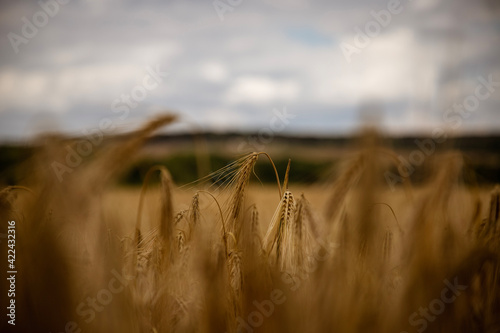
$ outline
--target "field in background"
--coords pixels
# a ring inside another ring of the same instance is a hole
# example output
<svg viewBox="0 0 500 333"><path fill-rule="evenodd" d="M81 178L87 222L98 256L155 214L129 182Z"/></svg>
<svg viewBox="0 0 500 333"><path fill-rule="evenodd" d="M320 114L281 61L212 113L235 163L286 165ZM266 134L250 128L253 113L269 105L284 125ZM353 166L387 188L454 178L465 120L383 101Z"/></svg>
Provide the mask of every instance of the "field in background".
<svg viewBox="0 0 500 333"><path fill-rule="evenodd" d="M140 189L136 187L117 187L106 192L103 198L104 213L113 220L119 221L123 228L121 236L130 236L134 231L140 193ZM407 198L403 188L393 191L387 190L380 193L376 204L372 208L382 215L383 222L389 225L393 224L396 217L401 224L409 220L412 202ZM247 200L249 204L256 204L262 221L261 232L265 232L280 200L276 185L265 184L263 185L254 183L249 188ZM303 194L309 200L314 211L318 214L317 218L320 219L326 208L332 188L327 185L304 185L298 184L290 186L290 191L298 195ZM473 207L469 204L471 200L471 194L466 187L457 188L449 205L453 208L453 218L459 220L465 233L467 226L466 217L472 214ZM143 213L145 221L158 221L161 210L160 188L153 186L148 191L145 199L146 203ZM190 209L191 199L198 189L197 187L174 189L173 196L174 212ZM412 192L416 201L422 200L429 192L429 187L415 187ZM488 202L493 185L481 188L478 194L482 202ZM211 211L216 215L216 208L212 201L205 200L201 209ZM489 205L483 205L481 215L488 215ZM152 225L143 225L146 230L153 230L156 226L153 222ZM388 206L394 211L394 216Z"/></svg>
<svg viewBox="0 0 500 333"><path fill-rule="evenodd" d="M141 184L148 169L154 165L163 165L168 168L175 182L180 185L191 182L223 167L240 157L253 151L267 151L273 158L274 162L279 169L285 169L289 158L293 160L293 172L290 176L290 183L310 184L332 180L339 162L351 157L357 146L357 138L330 138L292 137L277 136L263 142L257 134L207 134L157 136L149 139L141 149L127 162L127 168L121 176L120 181L121 185L137 186ZM426 151L430 147L421 148L416 142L424 142L430 139L423 137L387 138L383 139L383 145L392 149L407 162L412 152L422 152L425 156L424 165L415 166L415 170L408 178L414 183L419 183L429 179L432 172L426 168L436 154L456 150L463 154L467 165L466 169L474 173L475 180L467 179L480 185L500 183L500 137L467 137L451 138L441 143L434 142L432 152ZM21 183L26 175L22 165L31 158L36 146L0 145L0 184L12 185ZM261 164L256 166L256 171L262 183L271 183L275 181L269 165ZM98 145L93 146L92 153L114 142L119 142L125 138L108 138ZM66 145L71 145L83 138L73 138L66 141ZM84 162L92 159L92 155L83 157ZM64 155L58 162L65 164ZM398 172L393 164L392 171Z"/></svg>

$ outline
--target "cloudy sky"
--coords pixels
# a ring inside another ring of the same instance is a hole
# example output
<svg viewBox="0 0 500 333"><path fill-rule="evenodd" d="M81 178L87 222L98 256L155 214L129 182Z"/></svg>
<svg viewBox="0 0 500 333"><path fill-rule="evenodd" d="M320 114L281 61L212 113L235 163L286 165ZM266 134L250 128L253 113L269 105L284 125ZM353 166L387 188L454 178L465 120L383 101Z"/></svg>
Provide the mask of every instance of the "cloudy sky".
<svg viewBox="0 0 500 333"><path fill-rule="evenodd" d="M426 131L441 128L458 132L500 133L500 60L500 8L495 1L433 0L338 1L308 0L205 0L192 1L42 0L38 1L2 1L0 15L1 44L0 73L0 139L28 139L43 131L62 131L75 134L98 127L102 119L111 120L114 130L125 131L134 128L150 117L165 110L173 110L183 117L179 128L201 127L208 130L257 130L270 127L276 112L291 115L279 130L290 133L337 135L351 133L369 119L385 130L397 134Z"/></svg>

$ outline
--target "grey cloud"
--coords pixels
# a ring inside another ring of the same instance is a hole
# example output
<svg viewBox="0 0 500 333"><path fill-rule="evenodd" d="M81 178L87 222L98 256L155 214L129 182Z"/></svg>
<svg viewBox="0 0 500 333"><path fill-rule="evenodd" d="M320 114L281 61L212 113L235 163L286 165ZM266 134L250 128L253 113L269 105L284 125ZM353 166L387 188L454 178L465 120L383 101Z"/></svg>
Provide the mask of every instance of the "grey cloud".
<svg viewBox="0 0 500 333"><path fill-rule="evenodd" d="M0 41L3 52L0 61L0 81L10 75L29 80L34 73L47 79L46 96L22 90L33 85L22 85L15 89L0 88L0 97L5 102L0 108L0 132L2 137L29 135L28 116L42 111L51 113L51 103L65 90L53 83L60 80L79 88L71 93L59 97L69 103L64 113L52 113L65 127L77 131L83 126L93 126L98 119L109 112L112 101L138 84L145 66L158 64L170 73L168 78L133 111L142 120L153 110L172 108L194 118L204 119L217 112L231 114L236 130L264 126L266 111L284 104L291 109L301 110L301 122L289 126L288 131L310 131L316 127L322 131L351 131L359 125L358 110L363 99L362 91L371 89L367 82L394 85L393 90L399 93L381 95L388 119L397 119L411 129L413 125L412 105L429 106L432 96L451 84L458 85L479 75L499 72L498 14L500 7L490 1L474 2L430 2L425 6L403 3L406 7L372 42L378 43L400 31L411 31L414 41L403 46L393 45L392 51L373 52L374 45L363 49L358 61L348 64L342 56L339 43L352 37L356 26L363 27L366 22L373 19L369 11L386 9L387 1L359 1L293 0L288 7L282 0L244 1L220 21L211 1L109 1L69 2L27 45L21 45L19 54L14 53L6 36L10 32L20 33L22 15L28 17L41 8L37 3L1 2L0 31L4 37ZM277 86L286 82L294 82L298 88L296 98L285 98L252 103L228 103L227 96L238 80L247 76L269 80ZM407 81L418 82L418 78L395 72L375 79L366 75L388 61L394 64L394 68L407 68L410 61L415 61L416 71L435 73L435 88L427 87L418 95L398 89ZM469 122L495 130L500 130L494 111L487 110ZM48 102L39 108L17 106L24 95L36 102ZM203 73L203 68L212 64L221 74L212 80ZM99 68L120 68L124 71L115 80ZM395 59L399 53L412 55L412 59ZM387 129L397 130L393 122L387 120ZM443 105L453 97L444 96ZM496 104L489 102L488 107L495 108ZM498 100L499 93L495 92L494 99ZM91 78L78 77L85 74Z"/></svg>

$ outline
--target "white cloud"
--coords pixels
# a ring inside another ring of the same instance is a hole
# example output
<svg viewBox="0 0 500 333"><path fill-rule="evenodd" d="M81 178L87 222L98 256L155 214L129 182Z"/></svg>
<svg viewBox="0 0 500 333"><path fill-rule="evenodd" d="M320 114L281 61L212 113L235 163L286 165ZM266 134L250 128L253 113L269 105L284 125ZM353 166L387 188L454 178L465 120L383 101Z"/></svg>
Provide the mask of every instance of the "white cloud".
<svg viewBox="0 0 500 333"><path fill-rule="evenodd" d="M228 77L228 72L225 66L220 63L216 62L206 62L201 66L200 71L202 78L210 82L219 83L221 83L225 81Z"/></svg>
<svg viewBox="0 0 500 333"><path fill-rule="evenodd" d="M286 102L295 100L299 92L300 88L299 84L296 81L288 79L284 80L274 80L268 77L262 76L243 76L236 79L233 85L229 89L226 94L226 101L231 104L245 103L256 104L266 103L276 101L282 101Z"/></svg>
<svg viewBox="0 0 500 333"><path fill-rule="evenodd" d="M229 130L236 128L240 128L245 125L246 120L244 116L240 113L234 110L226 109L212 109L207 111L203 114L201 123L203 123L206 127L211 129L220 131Z"/></svg>
<svg viewBox="0 0 500 333"><path fill-rule="evenodd" d="M2 103L0 107L0 112L13 108L24 108L28 110L56 112L65 112L73 105L87 103L91 105L99 104L108 105L122 94L128 94L135 85L141 84L143 79L147 74L146 68L125 63L102 63L98 64L89 64L82 66L72 66L51 71L47 70L25 71L12 69L0 72L0 96L2 96Z"/></svg>

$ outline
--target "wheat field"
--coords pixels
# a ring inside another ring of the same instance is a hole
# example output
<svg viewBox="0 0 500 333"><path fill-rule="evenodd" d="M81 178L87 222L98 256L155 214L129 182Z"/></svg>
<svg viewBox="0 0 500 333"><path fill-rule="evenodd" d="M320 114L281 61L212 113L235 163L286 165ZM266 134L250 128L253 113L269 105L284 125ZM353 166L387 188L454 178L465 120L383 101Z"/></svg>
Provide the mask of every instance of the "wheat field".
<svg viewBox="0 0 500 333"><path fill-rule="evenodd" d="M55 136L46 137L26 171L25 181L17 186L4 187L0 192L1 221L16 221L16 328L3 322L2 332L392 332L500 332L499 254L500 234L499 216L500 192L498 187L478 187L464 182L467 167L460 152L437 153L433 156L432 181L413 186L409 181L392 191L381 176L395 161L394 154L380 144L373 132L366 133L357 151L344 161L330 181L308 186L288 184L288 176L293 173L293 159L286 170L275 170L276 185L260 185L253 170L257 163L272 163L272 157L261 151L235 158L233 163L194 183L179 187L165 166L155 166L148 172L140 189L119 187L116 180L150 134L176 120L169 115L152 121L125 139L100 149L59 182L50 165L51 161L60 159L65 141ZM2 304L7 304L7 293L1 292ZM2 253L7 253L7 242L1 242ZM3 222L1 233L8 233Z"/></svg>

